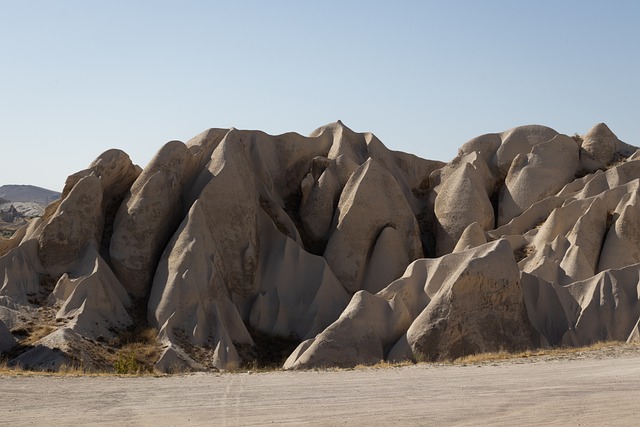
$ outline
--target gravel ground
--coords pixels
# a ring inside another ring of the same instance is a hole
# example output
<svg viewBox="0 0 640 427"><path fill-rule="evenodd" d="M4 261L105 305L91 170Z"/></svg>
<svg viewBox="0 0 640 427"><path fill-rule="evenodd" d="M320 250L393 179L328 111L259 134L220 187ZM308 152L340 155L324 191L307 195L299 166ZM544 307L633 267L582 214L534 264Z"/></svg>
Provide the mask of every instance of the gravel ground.
<svg viewBox="0 0 640 427"><path fill-rule="evenodd" d="M463 365L425 364L391 368L292 372L197 374L155 377L0 375L0 425L240 425L441 425L637 425L640 419L640 345L628 346L613 346L597 350Z"/></svg>

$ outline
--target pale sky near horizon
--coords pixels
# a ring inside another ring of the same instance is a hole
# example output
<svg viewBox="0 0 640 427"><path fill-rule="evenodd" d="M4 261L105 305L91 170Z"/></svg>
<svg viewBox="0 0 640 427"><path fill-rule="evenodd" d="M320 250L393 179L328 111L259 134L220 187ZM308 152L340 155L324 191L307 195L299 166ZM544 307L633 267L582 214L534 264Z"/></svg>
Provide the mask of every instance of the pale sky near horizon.
<svg viewBox="0 0 640 427"><path fill-rule="evenodd" d="M111 147L126 151L142 167L165 142L175 139L185 141L209 127L259 129L271 134L293 131L306 135L321 125L340 119L354 131L375 133L387 147L432 159L450 161L463 143L474 136L531 123L544 124L566 134L584 133L597 122L605 122L625 142L640 146L640 122L638 103L640 96L640 1L371 1L70 1L0 1L0 140L2 157L0 184L31 184L60 191L67 176L88 166L95 157Z"/></svg>

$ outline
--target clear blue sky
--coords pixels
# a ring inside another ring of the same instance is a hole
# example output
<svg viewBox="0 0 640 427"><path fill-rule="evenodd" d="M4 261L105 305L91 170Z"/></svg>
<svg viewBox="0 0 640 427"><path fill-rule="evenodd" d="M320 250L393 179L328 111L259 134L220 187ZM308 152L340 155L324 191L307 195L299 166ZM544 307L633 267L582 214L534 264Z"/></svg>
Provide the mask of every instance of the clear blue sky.
<svg viewBox="0 0 640 427"><path fill-rule="evenodd" d="M546 124L565 134L585 133L591 125L604 120L624 142L640 145L640 2L634 1L332 1L56 1L0 0L0 137L1 149L0 184L25 183L60 190L67 175L86 167L98 154L111 147L121 148L143 167L162 144L173 139L186 140L209 127L260 129L272 134L295 131L306 135L319 126L340 119L355 131L373 131L389 148L447 161L456 155L457 148L473 136L530 123Z"/></svg>

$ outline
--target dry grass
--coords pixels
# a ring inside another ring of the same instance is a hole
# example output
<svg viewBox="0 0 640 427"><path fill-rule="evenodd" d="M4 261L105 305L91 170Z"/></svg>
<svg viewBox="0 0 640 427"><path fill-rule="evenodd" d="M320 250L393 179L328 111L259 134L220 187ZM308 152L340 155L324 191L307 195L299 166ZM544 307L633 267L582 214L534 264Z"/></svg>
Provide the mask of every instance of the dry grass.
<svg viewBox="0 0 640 427"><path fill-rule="evenodd" d="M86 370L82 367L66 365L62 365L58 371L44 371L28 370L19 365L13 366L9 366L6 360L3 360L0 364L0 376L44 376L63 377L86 376L97 377L114 376L114 373L110 372L101 372Z"/></svg>
<svg viewBox="0 0 640 427"><path fill-rule="evenodd" d="M617 341L606 341L602 342L597 342L589 346L575 347L543 348L514 353L504 351L474 354L456 359L450 362L455 365L476 364L514 359L525 359L544 356L561 357L567 357L574 356L581 353L593 353L604 350L609 350L623 348L635 348L635 345Z"/></svg>
<svg viewBox="0 0 640 427"><path fill-rule="evenodd" d="M48 335L53 332L56 328L50 325L45 324L43 325L39 325L27 324L27 327L20 331L27 335L24 339L20 341L20 345L25 346L29 346L33 344Z"/></svg>
<svg viewBox="0 0 640 427"><path fill-rule="evenodd" d="M382 360L377 363L373 365L366 365L362 364L356 365L353 369L357 370L374 369L380 369L397 368L411 365L415 364L411 361L391 362Z"/></svg>
<svg viewBox="0 0 640 427"><path fill-rule="evenodd" d="M575 133L570 137L580 146L581 146L584 140L582 136L577 133Z"/></svg>
<svg viewBox="0 0 640 427"><path fill-rule="evenodd" d="M147 327L137 327L124 332L118 338L116 346L120 347L116 353L113 362L114 369L117 374L139 375L144 374L149 374L154 372L154 366L160 355L160 347L156 339L158 332L155 328Z"/></svg>
<svg viewBox="0 0 640 427"><path fill-rule="evenodd" d="M513 353L505 351L482 353L467 356L448 361L428 362L418 362L419 365L456 365L460 366L523 360L533 360L537 358L568 359L584 356L611 356L640 352L640 344L636 343L629 344L617 341L604 341L581 347L543 348ZM129 363L138 363L137 367L126 372L108 371L94 371L86 370L80 366L63 366L56 372L26 370L19 366L9 366L6 361L0 361L0 375L23 376L150 376L160 377L169 375L159 373L143 367L144 361L156 360L158 347L146 343L132 343L124 346L116 356L124 355L130 359L124 359L125 367ZM392 362L382 360L372 365L359 364L352 368L342 368L328 367L315 369L319 371L363 370L399 368L417 364L412 361ZM228 374L249 373L264 373L282 371L281 367L245 366L224 371ZM149 331L148 336L153 335Z"/></svg>
<svg viewBox="0 0 640 427"><path fill-rule="evenodd" d="M123 332L120 336L110 343L94 342L90 345L72 353L72 354L81 353L85 355L90 354L89 360L98 359L104 361L103 366L96 367L95 363L87 364L92 367L87 369L82 360L76 360L69 362L70 364L61 366L56 372L26 369L21 365L8 364L7 360L0 360L0 375L22 375L75 376L94 376L133 375L137 376L160 375L154 371L154 365L160 356L161 346L156 340L157 330L149 327L136 327ZM19 343L21 348L27 348L56 329L48 325L37 326L27 325L27 329L22 329L13 332L19 332L26 336Z"/></svg>

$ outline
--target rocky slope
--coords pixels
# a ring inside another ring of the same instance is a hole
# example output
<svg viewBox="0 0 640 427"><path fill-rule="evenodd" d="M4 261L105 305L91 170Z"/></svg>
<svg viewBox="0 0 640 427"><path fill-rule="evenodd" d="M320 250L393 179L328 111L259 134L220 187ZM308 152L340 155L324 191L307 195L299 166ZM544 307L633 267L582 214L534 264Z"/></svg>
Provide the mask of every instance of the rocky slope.
<svg viewBox="0 0 640 427"><path fill-rule="evenodd" d="M0 347L11 363L53 370L68 362L98 368L114 366L113 354L132 330L152 329L159 351L153 359L158 370L229 368L275 353L288 356L284 367L350 366L384 360L435 360L486 351L560 345L583 345L599 340L640 340L640 238L637 197L640 180L640 160L635 148L619 140L605 124L598 124L582 137L569 137L544 126L522 126L500 133L480 136L464 144L454 160L446 164L387 149L374 135L355 133L339 122L322 127L306 137L291 133L277 136L233 129L211 129L184 143L175 140L164 145L144 170L132 164L126 153L114 149L101 154L87 169L69 176L60 200L48 206L43 216L0 243Z"/></svg>

